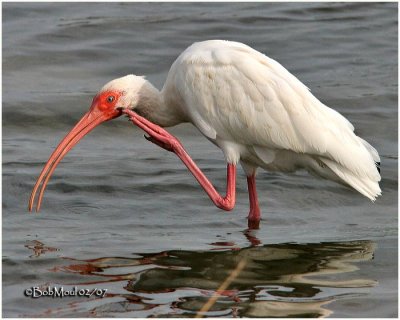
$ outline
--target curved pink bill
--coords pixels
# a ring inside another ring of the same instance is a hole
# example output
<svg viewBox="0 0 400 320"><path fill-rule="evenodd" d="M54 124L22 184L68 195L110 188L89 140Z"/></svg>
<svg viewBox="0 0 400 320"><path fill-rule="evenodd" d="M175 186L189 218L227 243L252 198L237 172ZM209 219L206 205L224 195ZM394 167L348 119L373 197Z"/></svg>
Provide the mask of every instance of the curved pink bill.
<svg viewBox="0 0 400 320"><path fill-rule="evenodd" d="M98 112L88 111L68 134L64 138L51 155L46 164L41 172L33 189L30 198L28 209L32 211L36 194L41 184L41 186L36 207L36 211L40 210L41 203L46 186L51 176L58 164L69 151L88 133L100 124L110 119L111 118L102 113Z"/></svg>

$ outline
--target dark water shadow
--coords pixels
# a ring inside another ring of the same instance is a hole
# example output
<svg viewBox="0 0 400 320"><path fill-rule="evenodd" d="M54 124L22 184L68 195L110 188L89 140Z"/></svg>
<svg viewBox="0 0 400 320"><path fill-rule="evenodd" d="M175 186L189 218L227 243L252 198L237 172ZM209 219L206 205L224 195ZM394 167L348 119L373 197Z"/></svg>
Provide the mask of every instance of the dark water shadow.
<svg viewBox="0 0 400 320"><path fill-rule="evenodd" d="M217 250L203 251L174 250L150 254L135 254L130 257L103 257L95 259L79 260L71 258L61 258L60 264L50 270L59 282L45 285L62 286L66 289L74 287L81 288L99 288L108 289L105 297L77 298L63 302L48 298L49 305L42 313L29 316L73 317L193 317L199 314L199 310L218 292L217 299L203 315L209 317L324 317L332 314L329 305L332 301L368 295L368 288L378 284L372 279L362 279L357 276L357 262L372 260L376 243L367 240L359 241L312 243L290 243L262 245L250 230L243 232L252 244L246 248L238 248L232 243L213 243ZM46 253L46 246L37 242L30 249L35 249L32 257L36 258L42 252ZM246 266L232 279L232 271L244 260ZM231 283L223 290L218 290L223 282L231 276Z"/></svg>

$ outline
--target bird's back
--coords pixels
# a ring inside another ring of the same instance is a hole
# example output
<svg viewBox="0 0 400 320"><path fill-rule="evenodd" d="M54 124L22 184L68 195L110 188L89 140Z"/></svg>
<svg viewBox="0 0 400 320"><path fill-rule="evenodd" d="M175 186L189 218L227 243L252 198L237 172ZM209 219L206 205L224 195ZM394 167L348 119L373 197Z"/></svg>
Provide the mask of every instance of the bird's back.
<svg viewBox="0 0 400 320"><path fill-rule="evenodd" d="M229 162L243 161L272 170L288 171L304 167L324 177L347 183L371 199L380 194L379 184L380 176L374 163L379 161L379 155L374 148L353 133L354 128L349 121L337 112L327 107L312 95L308 88L276 61L241 43L217 40L194 43L180 55L171 67L163 92L166 97L172 97L170 103L178 104L185 115L205 136L222 148Z"/></svg>

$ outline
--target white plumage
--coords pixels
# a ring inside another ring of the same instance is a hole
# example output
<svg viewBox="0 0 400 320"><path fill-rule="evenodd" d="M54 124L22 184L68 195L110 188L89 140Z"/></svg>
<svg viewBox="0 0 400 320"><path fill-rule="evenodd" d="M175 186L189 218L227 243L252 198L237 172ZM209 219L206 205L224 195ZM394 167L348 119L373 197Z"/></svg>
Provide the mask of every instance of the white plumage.
<svg viewBox="0 0 400 320"><path fill-rule="evenodd" d="M377 151L363 139L355 135L353 125L339 113L323 104L311 94L308 88L276 61L241 43L216 40L194 43L180 55L170 69L166 83L161 93L167 106L172 111L183 114L211 141L222 149L228 162L233 163L241 162L247 174L259 167L267 170L288 172L303 168L322 177L348 184L373 201L381 192L379 185L380 175L375 164L380 161Z"/></svg>

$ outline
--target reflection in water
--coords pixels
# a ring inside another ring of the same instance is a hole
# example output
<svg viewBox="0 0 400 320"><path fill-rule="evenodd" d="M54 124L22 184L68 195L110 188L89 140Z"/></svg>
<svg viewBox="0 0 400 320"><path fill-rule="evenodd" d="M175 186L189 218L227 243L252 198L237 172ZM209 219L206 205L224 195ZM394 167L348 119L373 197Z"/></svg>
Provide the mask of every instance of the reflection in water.
<svg viewBox="0 0 400 320"><path fill-rule="evenodd" d="M29 257L39 257L47 252L54 252L59 250L57 248L45 246L43 243L37 240L32 240L34 241L30 241L24 246L27 248L33 251L33 254Z"/></svg>
<svg viewBox="0 0 400 320"><path fill-rule="evenodd" d="M61 307L48 309L40 316L98 316L147 317L151 316L164 317L179 316L190 317L199 316L199 310L215 295L216 291L226 279L230 277L229 286L220 291L217 299L203 316L214 317L218 316L233 317L320 317L332 314L327 305L334 300L363 295L369 292L362 288L374 286L376 282L370 279L361 279L351 273L359 269L354 263L373 259L375 244L370 241L360 241L302 244L293 243L261 245L249 231L244 234L251 239L252 246L247 248L228 248L234 243L221 243L225 250L195 251L170 251L153 254L142 254L136 257L108 257L86 260L64 259L68 264L55 267L52 272L74 275L65 277L77 281L53 284L59 286L76 286L83 288L107 288L108 292L104 298L79 299ZM245 266L238 275L232 276L232 272L242 261L246 261Z"/></svg>

